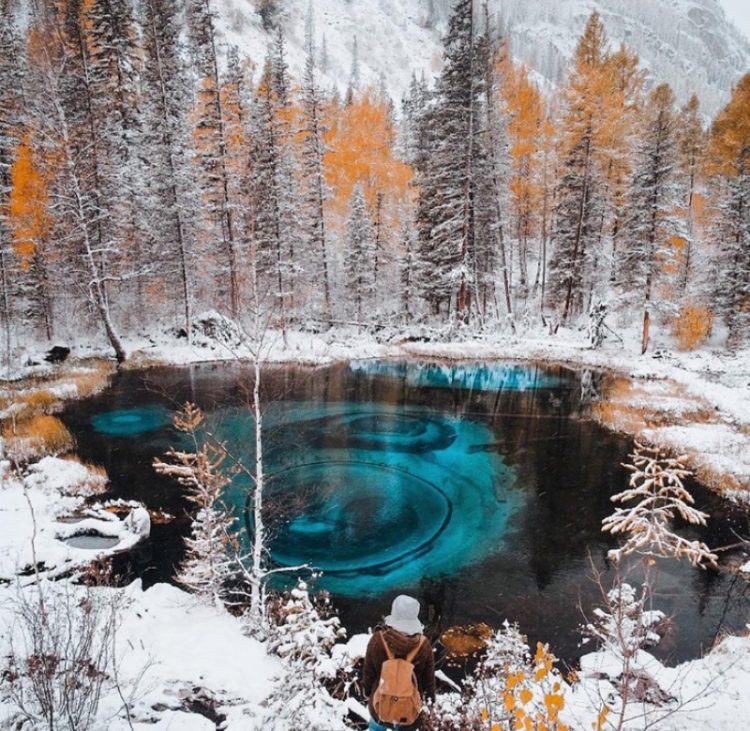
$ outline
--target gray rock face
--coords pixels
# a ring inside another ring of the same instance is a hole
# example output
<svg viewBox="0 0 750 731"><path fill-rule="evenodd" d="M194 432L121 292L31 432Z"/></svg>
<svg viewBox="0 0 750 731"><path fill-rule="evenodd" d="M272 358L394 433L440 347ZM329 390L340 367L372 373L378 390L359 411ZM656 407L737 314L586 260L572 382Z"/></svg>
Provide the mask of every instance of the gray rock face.
<svg viewBox="0 0 750 731"><path fill-rule="evenodd" d="M536 0L532 3L522 0L503 0L497 3L496 15L509 33L514 55L528 63L550 84L558 84L563 78L577 40L592 9L600 11L613 47L623 42L638 52L653 81L670 83L680 101L685 102L692 93L698 93L704 113L713 114L728 100L732 86L742 74L750 70L750 43L739 30L728 21L718 0L594 0L584 3L579 0Z"/></svg>
<svg viewBox="0 0 750 731"><path fill-rule="evenodd" d="M750 41L728 21L718 0L488 0L489 12L495 25L509 36L514 56L534 69L536 80L548 91L563 83L579 37L592 10L599 10L614 48L623 42L638 53L653 82L671 84L680 102L685 102L693 92L699 94L704 114L713 116L729 98L732 86L750 67ZM429 77L439 72L441 65L441 41L454 0L314 0L313 33L321 83L326 89L335 86L342 94L350 81L355 37L358 45L358 68L362 86L383 87L398 101L408 87L412 73ZM265 29L252 4L238 0L215 4L220 13L219 27L226 45L235 44L260 67L267 44L275 31ZM306 56L306 34L309 0L279 0L280 11L275 21L284 27L288 63L295 77L301 79ZM476 0L477 12L481 23L482 0Z"/></svg>

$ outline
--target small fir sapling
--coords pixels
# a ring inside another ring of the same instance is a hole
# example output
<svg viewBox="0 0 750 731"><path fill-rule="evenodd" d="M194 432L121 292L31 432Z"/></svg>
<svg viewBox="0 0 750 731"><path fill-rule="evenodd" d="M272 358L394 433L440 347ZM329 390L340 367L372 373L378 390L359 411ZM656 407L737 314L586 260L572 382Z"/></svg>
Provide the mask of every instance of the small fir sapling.
<svg viewBox="0 0 750 731"><path fill-rule="evenodd" d="M222 603L226 581L233 573L235 566L234 552L235 541L230 532L236 519L222 502L222 493L230 481L231 470L225 466L226 452L220 445L199 438L199 430L204 421L204 413L192 403L186 403L181 412L175 415L173 423L178 430L186 434L193 444L193 451L168 450L166 457L171 461L166 462L156 459L153 467L157 472L174 478L187 489L187 497L198 508L192 523L191 537L185 539L188 554L180 567L178 581L200 596L211 600L217 605Z"/></svg>
<svg viewBox="0 0 750 731"><path fill-rule="evenodd" d="M632 472L628 489L611 497L611 501L620 504L635 502L631 507L616 508L614 513L603 520L603 530L626 538L623 545L609 552L609 558L617 561L626 555L633 553L654 556L670 556L678 559L684 556L695 566L714 565L717 557L704 542L683 538L672 530L673 521L678 517L693 525L705 525L708 515L694 507L694 499L684 485L684 479L692 473L684 467L685 457L670 457L658 448L652 448L636 443L636 448L631 457L633 463L624 466Z"/></svg>
<svg viewBox="0 0 750 731"><path fill-rule="evenodd" d="M649 609L653 593L652 567L656 557L688 558L694 566L714 565L717 557L704 542L684 538L673 531L674 520L679 517L692 525L705 525L708 515L694 508L694 499L683 483L691 473L684 467L685 457L670 457L657 447L648 447L636 442L631 464L624 465L631 473L628 489L610 497L614 503L634 503L631 507L616 508L614 513L603 520L603 530L624 537L624 542L619 548L611 550L608 555L615 565L616 575L615 585L609 592L603 589L600 577L596 577L604 598L604 606L594 610L593 620L584 626L584 635L597 641L606 654L617 660L616 672L608 672L609 680L617 691L617 697L606 698L600 716L600 727L608 715L613 714L607 723L618 730L625 726L629 709L636 713L642 712L647 704L658 707L673 699L640 665L638 655L643 648L656 644L661 640L657 629L666 617L661 611ZM621 579L620 562L623 557L635 553L645 557L645 578L639 591Z"/></svg>
<svg viewBox="0 0 750 731"><path fill-rule="evenodd" d="M666 615L658 610L646 610L645 606L649 596L646 585L642 587L639 593L630 583L617 581L616 586L604 594L604 608L598 607L593 610L594 619L583 627L585 637L584 642L589 638L596 640L600 646L622 660L633 657L640 649L658 644L661 638L658 632L658 625L664 621Z"/></svg>
<svg viewBox="0 0 750 731"><path fill-rule="evenodd" d="M289 595L273 598L267 612L273 623L268 642L268 650L281 658L283 668L273 693L265 702L264 728L286 730L291 728L310 729L314 731L342 731L348 728L343 719L347 716L347 704L332 698L325 685L336 677L338 668L331 656L331 648L346 635L337 615L324 616L330 612L327 596L322 598L323 606L312 601L306 583L300 579Z"/></svg>

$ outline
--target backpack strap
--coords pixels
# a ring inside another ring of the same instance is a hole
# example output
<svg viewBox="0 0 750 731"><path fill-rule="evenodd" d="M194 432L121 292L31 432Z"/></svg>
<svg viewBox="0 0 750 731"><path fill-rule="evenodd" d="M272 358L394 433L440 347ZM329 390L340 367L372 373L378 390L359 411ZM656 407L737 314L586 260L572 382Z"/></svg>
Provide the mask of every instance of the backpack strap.
<svg viewBox="0 0 750 731"><path fill-rule="evenodd" d="M417 644L407 656L405 660L411 663L414 659L418 653L425 639L424 635L421 635Z"/></svg>
<svg viewBox="0 0 750 731"><path fill-rule="evenodd" d="M381 630L380 636L382 643L386 651L387 657L388 655L388 660L393 660L394 656L388 644L387 643L383 632Z"/></svg>

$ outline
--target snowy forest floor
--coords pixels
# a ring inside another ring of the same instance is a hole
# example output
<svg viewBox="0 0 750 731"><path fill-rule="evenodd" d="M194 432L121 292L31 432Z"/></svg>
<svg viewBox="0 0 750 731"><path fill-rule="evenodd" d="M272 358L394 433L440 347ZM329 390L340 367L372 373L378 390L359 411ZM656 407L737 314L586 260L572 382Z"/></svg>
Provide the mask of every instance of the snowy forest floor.
<svg viewBox="0 0 750 731"><path fill-rule="evenodd" d="M274 362L296 362L314 365L368 358L473 360L508 359L560 364L606 372L595 414L606 426L687 454L700 479L735 500L750 501L750 351L729 353L719 348L683 353L664 349L640 356L636 335L592 351L581 332L561 329L554 337L542 332L527 336L489 335L460 339L419 341L357 333L356 329L337 329L324 335L296 332L268 334L264 358ZM180 729L200 731L217 728L218 718L226 729L275 728L262 721L264 704L283 680L280 663L261 643L245 636L243 622L222 608L205 606L178 588L159 584L144 592L138 581L128 587L95 589L118 616L111 651L118 661L118 676L105 682L94 729ZM0 658L4 662L26 642L28 630L19 618L23 602L38 601L38 571L50 577L73 574L91 558L91 551L81 551L58 540L71 530L62 518L86 507L86 517L120 543L100 554L129 547L138 540L138 530L111 515L113 506L91 506L106 476L79 462L46 457L17 472L0 460ZM628 728L736 730L750 714L750 636L727 638L705 657L669 669L647 653L640 651L634 663L677 701L658 707L645 702L633 712ZM93 344L76 344L72 361L61 366L27 365L42 360L43 353L27 349L0 395L0 419L7 419L18 405L18 387L26 395L42 388L61 400L83 396L105 385L109 366L89 359L108 355L104 347ZM165 334L127 341L130 368L239 359L251 356L230 324L207 315L211 337L197 333L190 345ZM574 729L594 728L604 700L612 696L611 655L601 650L583 657L578 682L563 688L566 700L562 719ZM65 581L42 584L57 607L80 606L88 590ZM0 728L10 728L17 704L5 674L0 682ZM355 637L335 655L344 664L362 651L362 637ZM138 505L119 506L119 513L137 510ZM122 710L127 699L130 717Z"/></svg>

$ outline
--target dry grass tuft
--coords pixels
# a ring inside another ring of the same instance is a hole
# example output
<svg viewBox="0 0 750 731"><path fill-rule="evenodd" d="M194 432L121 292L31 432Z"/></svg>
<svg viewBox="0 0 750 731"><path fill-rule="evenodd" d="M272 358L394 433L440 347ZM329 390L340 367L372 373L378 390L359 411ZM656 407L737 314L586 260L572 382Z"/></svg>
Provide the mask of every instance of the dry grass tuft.
<svg viewBox="0 0 750 731"><path fill-rule="evenodd" d="M59 399L47 389L38 389L22 396L21 401L24 408L31 414L51 414L59 405Z"/></svg>
<svg viewBox="0 0 750 731"><path fill-rule="evenodd" d="M698 480L720 494L735 493L745 493L750 495L750 482L740 480L737 476L721 472L709 465L697 463L691 466L695 471Z"/></svg>
<svg viewBox="0 0 750 731"><path fill-rule="evenodd" d="M71 450L75 444L73 437L63 423L57 417L41 414L14 423L9 423L4 426L2 433L8 456L16 462L24 462L45 455L57 455Z"/></svg>
<svg viewBox="0 0 750 731"><path fill-rule="evenodd" d="M446 659L451 660L464 659L478 654L483 651L492 635L492 629L484 623L471 625L451 627L442 634L440 639L446 650Z"/></svg>
<svg viewBox="0 0 750 731"><path fill-rule="evenodd" d="M100 360L93 360L88 362L85 370L75 374L67 380L73 383L76 387L78 398L84 398L96 394L108 386L110 377L113 371L113 367L109 362Z"/></svg>

